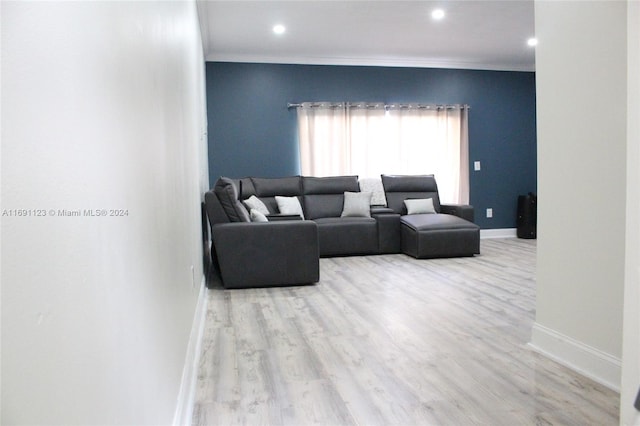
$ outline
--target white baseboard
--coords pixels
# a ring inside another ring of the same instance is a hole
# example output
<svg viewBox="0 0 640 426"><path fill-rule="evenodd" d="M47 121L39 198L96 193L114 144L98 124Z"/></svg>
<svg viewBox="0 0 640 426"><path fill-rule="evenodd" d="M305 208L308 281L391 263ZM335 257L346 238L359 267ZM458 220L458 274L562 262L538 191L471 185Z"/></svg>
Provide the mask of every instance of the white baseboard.
<svg viewBox="0 0 640 426"><path fill-rule="evenodd" d="M592 347L563 334L539 324L535 323L532 332L532 341L528 344L533 350L615 391L620 393L621 373L621 360L598 349Z"/></svg>
<svg viewBox="0 0 640 426"><path fill-rule="evenodd" d="M498 238L511 238L517 236L516 228L502 228L498 229L480 229L480 239Z"/></svg>
<svg viewBox="0 0 640 426"><path fill-rule="evenodd" d="M188 345L178 398L176 409L174 414L173 425L178 426L191 425L192 421L193 410L197 378L197 373L199 362L203 332L206 318L207 304L207 291L205 283L205 277L203 276L201 284Z"/></svg>

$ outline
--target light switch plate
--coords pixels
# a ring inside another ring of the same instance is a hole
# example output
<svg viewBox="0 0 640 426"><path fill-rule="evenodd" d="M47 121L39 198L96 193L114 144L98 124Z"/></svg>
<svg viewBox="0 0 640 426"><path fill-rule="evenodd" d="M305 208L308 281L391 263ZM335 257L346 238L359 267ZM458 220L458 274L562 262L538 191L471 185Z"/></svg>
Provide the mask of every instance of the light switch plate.
<svg viewBox="0 0 640 426"><path fill-rule="evenodd" d="M474 161L474 171L480 171L481 169L481 165L480 161Z"/></svg>

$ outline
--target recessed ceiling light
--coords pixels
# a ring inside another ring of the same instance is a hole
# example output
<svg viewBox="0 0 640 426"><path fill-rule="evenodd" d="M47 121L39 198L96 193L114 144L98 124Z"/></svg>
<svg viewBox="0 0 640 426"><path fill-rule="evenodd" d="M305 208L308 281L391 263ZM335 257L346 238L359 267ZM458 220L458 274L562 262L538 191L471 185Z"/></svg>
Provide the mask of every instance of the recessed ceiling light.
<svg viewBox="0 0 640 426"><path fill-rule="evenodd" d="M527 45L533 47L537 45L538 44L538 40L535 38L529 38L527 41Z"/></svg>
<svg viewBox="0 0 640 426"><path fill-rule="evenodd" d="M286 30L286 28L282 25L278 24L273 27L273 32L276 34L283 34Z"/></svg>
<svg viewBox="0 0 640 426"><path fill-rule="evenodd" d="M444 18L445 14L444 10L440 9L434 9L431 14L432 18L436 20L440 20Z"/></svg>

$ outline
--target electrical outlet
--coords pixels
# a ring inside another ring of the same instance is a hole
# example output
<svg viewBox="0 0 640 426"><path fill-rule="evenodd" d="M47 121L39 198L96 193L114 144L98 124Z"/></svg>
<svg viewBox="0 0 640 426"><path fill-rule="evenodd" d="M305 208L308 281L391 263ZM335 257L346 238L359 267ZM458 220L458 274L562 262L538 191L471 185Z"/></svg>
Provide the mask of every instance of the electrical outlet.
<svg viewBox="0 0 640 426"><path fill-rule="evenodd" d="M492 218L493 216L493 209L491 208L487 208L486 211L486 217L488 218Z"/></svg>

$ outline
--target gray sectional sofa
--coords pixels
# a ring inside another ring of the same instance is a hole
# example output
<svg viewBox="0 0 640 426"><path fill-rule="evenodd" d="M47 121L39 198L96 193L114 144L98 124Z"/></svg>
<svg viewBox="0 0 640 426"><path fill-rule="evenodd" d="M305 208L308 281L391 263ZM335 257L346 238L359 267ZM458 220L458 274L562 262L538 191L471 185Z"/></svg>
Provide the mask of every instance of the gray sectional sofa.
<svg viewBox="0 0 640 426"><path fill-rule="evenodd" d="M238 179L220 178L213 189L205 194L205 202L212 235L211 257L223 285L228 288L305 284L317 282L319 278L319 257L378 254L403 253L419 258L469 256L479 253L479 227L473 223L473 207L440 204L435 178L431 175L419 176L397 176L383 175L382 179L387 205L370 206L371 193L361 191L357 176L318 177L296 176L280 178L248 178Z"/></svg>

